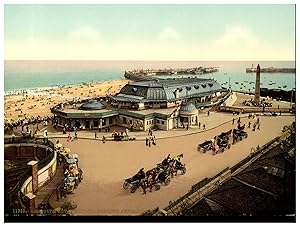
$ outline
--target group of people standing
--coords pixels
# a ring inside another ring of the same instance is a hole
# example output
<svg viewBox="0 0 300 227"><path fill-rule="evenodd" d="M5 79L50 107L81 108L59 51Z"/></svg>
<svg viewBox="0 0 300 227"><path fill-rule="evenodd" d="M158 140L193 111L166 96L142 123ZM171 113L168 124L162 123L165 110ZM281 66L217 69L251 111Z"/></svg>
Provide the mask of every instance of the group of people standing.
<svg viewBox="0 0 300 227"><path fill-rule="evenodd" d="M146 146L147 146L151 147L151 143L152 145L156 145L156 140L154 135L152 136L148 137L150 138L146 137Z"/></svg>
<svg viewBox="0 0 300 227"><path fill-rule="evenodd" d="M248 124L248 128L251 128L251 117L253 121L254 121L252 127L252 131L259 130L260 130L260 121L259 117L256 116L256 114L249 114L248 117L249 121ZM245 124L242 127L241 124L241 118L239 117L237 121L238 127L239 128L244 128ZM235 123L235 120L237 119L233 118L232 121L232 125L236 124Z"/></svg>

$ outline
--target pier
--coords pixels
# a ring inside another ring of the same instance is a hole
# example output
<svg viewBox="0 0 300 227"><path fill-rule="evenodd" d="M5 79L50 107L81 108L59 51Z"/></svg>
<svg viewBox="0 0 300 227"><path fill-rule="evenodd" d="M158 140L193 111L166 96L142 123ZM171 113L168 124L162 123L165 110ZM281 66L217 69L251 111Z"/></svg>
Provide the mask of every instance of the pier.
<svg viewBox="0 0 300 227"><path fill-rule="evenodd" d="M216 72L220 71L218 67L195 67L193 68L185 68L171 69L173 68L165 69L138 69L129 71L125 71L124 76L125 78L136 81L147 80L151 80L156 79L156 76L162 76L167 75L165 76L176 75L198 75Z"/></svg>
<svg viewBox="0 0 300 227"><path fill-rule="evenodd" d="M267 68L261 68L260 71L262 73L295 73L296 71L296 69L294 68L279 68L269 67ZM256 68L250 67L252 68L246 68L246 73L256 73Z"/></svg>

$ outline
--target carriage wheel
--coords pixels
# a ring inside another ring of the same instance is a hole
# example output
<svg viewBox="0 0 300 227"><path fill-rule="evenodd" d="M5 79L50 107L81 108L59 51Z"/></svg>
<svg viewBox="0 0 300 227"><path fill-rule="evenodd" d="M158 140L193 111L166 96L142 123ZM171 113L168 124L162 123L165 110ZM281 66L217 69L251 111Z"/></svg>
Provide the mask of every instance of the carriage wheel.
<svg viewBox="0 0 300 227"><path fill-rule="evenodd" d="M154 186L156 191L160 190L160 185L159 184L155 184Z"/></svg>
<svg viewBox="0 0 300 227"><path fill-rule="evenodd" d="M125 190L129 187L129 183L126 181L124 181L123 186L123 187Z"/></svg>
<svg viewBox="0 0 300 227"><path fill-rule="evenodd" d="M186 172L186 167L183 167L181 171L181 173L183 176Z"/></svg>
<svg viewBox="0 0 300 227"><path fill-rule="evenodd" d="M166 178L165 182L164 182L166 186L170 184L171 179L169 177L167 178Z"/></svg>
<svg viewBox="0 0 300 227"><path fill-rule="evenodd" d="M136 191L137 187L137 186L133 185L130 189L130 192L133 193Z"/></svg>

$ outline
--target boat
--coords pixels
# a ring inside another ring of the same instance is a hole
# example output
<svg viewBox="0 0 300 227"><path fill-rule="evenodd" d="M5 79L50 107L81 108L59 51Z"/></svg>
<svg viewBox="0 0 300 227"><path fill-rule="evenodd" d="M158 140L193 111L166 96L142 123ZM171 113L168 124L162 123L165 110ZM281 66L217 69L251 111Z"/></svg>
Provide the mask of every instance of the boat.
<svg viewBox="0 0 300 227"><path fill-rule="evenodd" d="M235 84L239 84L239 82L235 82Z"/></svg>
<svg viewBox="0 0 300 227"><path fill-rule="evenodd" d="M286 88L287 86L288 85L284 85L283 88Z"/></svg>

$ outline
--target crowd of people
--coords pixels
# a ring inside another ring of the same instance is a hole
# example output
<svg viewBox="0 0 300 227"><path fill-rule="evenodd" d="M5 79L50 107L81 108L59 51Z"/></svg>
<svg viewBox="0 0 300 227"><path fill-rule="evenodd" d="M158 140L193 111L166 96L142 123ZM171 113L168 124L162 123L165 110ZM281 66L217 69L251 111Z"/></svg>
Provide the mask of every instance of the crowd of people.
<svg viewBox="0 0 300 227"><path fill-rule="evenodd" d="M258 103L256 102L252 99L248 100L243 101L243 105L247 106L260 107L272 107L272 103L270 102L265 101L265 99L263 99Z"/></svg>
<svg viewBox="0 0 300 227"><path fill-rule="evenodd" d="M66 197L67 194L72 193L73 193L74 190L79 184L83 178L83 172L79 167L79 163L78 165L79 158L77 154L70 154L70 149L64 147L57 141L55 146L58 153L57 157L58 161L58 165L63 165L64 177L62 184L58 187L56 191L57 199L58 200L62 197Z"/></svg>
<svg viewBox="0 0 300 227"><path fill-rule="evenodd" d="M20 128L21 126L21 134L25 137L31 137L41 130L38 125L42 123L43 126L47 126L51 120L53 124L54 118L55 117L45 116L43 117L39 116L35 117L33 116L29 118L26 118L28 117L18 119L13 121L13 120L5 122L4 125L4 133L10 133L14 135L19 126ZM29 127L32 125L34 127Z"/></svg>

